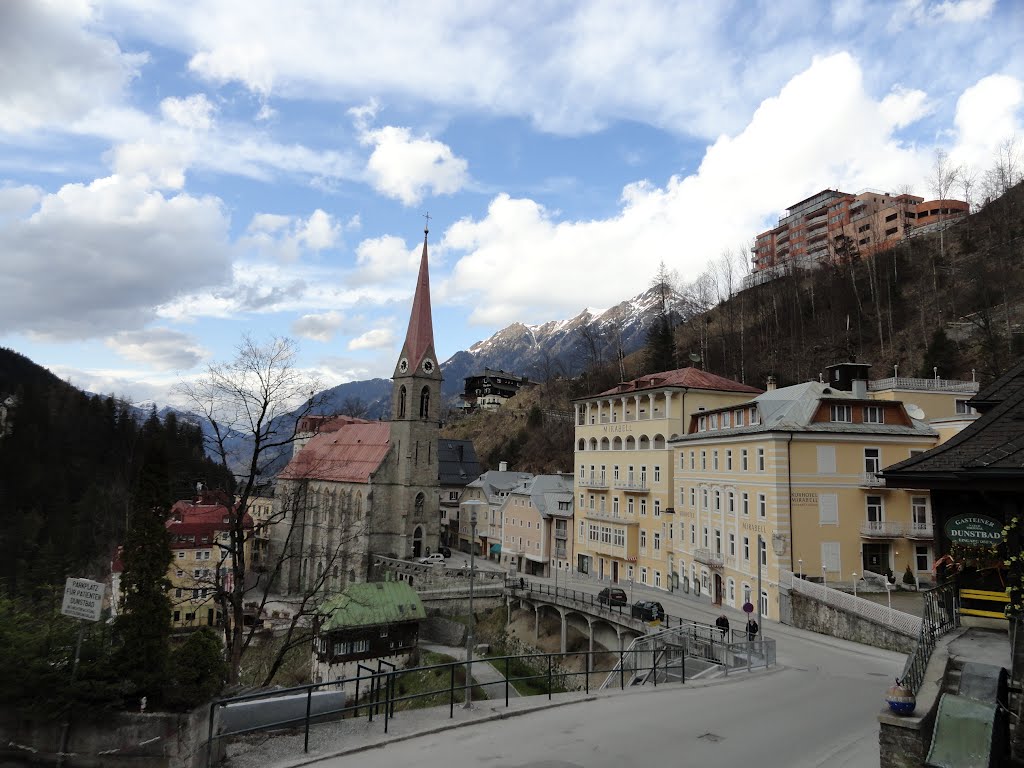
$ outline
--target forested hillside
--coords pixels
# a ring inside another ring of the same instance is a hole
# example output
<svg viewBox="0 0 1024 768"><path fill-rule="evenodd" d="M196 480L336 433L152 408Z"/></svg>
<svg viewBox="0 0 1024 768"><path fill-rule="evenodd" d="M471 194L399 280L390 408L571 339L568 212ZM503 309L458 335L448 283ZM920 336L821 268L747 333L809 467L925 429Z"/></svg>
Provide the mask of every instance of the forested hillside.
<svg viewBox="0 0 1024 768"><path fill-rule="evenodd" d="M200 477L213 487L229 487L230 479L205 457L200 429L169 414L162 422L154 415L140 425L130 406L110 398L83 393L17 353L0 348L0 403L13 395L13 406L8 409L5 429L0 432L0 593L27 595L41 585L61 585L69 575L100 578L106 575L114 545L124 539L126 522L134 508L144 457L148 457L168 505L176 498L189 495Z"/></svg>

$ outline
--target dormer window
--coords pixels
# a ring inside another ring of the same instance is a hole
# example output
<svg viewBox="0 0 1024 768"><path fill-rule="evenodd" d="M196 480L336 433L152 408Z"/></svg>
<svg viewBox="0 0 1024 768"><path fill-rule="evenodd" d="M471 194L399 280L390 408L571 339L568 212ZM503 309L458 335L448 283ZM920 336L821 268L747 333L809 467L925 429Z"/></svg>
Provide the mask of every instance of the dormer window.
<svg viewBox="0 0 1024 768"><path fill-rule="evenodd" d="M882 406L865 406L863 413L863 419L864 423L875 424L884 424L884 410Z"/></svg>
<svg viewBox="0 0 1024 768"><path fill-rule="evenodd" d="M848 405L842 405L834 404L830 406L830 421L836 423L852 423L852 408Z"/></svg>

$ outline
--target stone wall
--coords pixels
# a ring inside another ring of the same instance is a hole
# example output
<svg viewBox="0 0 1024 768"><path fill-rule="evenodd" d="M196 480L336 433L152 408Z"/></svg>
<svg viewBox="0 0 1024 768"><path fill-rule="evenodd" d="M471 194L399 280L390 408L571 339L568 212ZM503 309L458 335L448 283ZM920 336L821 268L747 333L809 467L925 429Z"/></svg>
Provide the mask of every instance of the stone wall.
<svg viewBox="0 0 1024 768"><path fill-rule="evenodd" d="M439 615L428 617L420 626L420 634L422 639L430 642L448 646L461 647L465 645L468 628L465 624L447 619Z"/></svg>
<svg viewBox="0 0 1024 768"><path fill-rule="evenodd" d="M780 615L784 623L814 632L902 653L909 653L916 647L917 637L911 637L872 620L822 603L801 593L787 590L780 590Z"/></svg>
<svg viewBox="0 0 1024 768"><path fill-rule="evenodd" d="M73 718L68 736L68 751L63 764L69 768L115 767L120 768L203 768L206 764L206 748L209 708L204 706L185 714L157 713L106 712L85 715L77 712ZM0 711L0 764L55 764L61 737L60 721L41 718L26 718L17 712Z"/></svg>

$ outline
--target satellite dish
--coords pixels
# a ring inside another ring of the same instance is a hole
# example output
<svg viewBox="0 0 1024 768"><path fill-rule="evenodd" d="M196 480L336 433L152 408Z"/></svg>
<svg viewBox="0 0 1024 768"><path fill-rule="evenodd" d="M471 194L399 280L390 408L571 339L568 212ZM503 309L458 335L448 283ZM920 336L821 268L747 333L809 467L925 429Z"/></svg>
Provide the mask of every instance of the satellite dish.
<svg viewBox="0 0 1024 768"><path fill-rule="evenodd" d="M702 356L698 353L694 353L689 353L689 358L692 362L696 363L701 362Z"/></svg>
<svg viewBox="0 0 1024 768"><path fill-rule="evenodd" d="M905 406L908 415L915 419L922 420L925 418L925 412L917 404L910 403Z"/></svg>

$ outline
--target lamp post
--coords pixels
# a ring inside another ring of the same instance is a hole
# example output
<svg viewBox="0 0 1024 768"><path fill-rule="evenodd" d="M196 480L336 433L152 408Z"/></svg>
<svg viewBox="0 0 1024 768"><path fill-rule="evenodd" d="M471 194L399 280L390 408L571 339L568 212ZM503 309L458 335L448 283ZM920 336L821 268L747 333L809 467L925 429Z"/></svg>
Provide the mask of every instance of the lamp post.
<svg viewBox="0 0 1024 768"><path fill-rule="evenodd" d="M803 561L802 559L798 559L799 576L802 580L803 576Z"/></svg>
<svg viewBox="0 0 1024 768"><path fill-rule="evenodd" d="M852 575L853 579L853 586L854 596L856 599L857 595L857 573L853 571Z"/></svg>
<svg viewBox="0 0 1024 768"><path fill-rule="evenodd" d="M759 628L762 623L762 564L763 552L765 552L763 537L758 533L757 541L758 545L757 558L757 595L758 599L757 608L757 622Z"/></svg>
<svg viewBox="0 0 1024 768"><path fill-rule="evenodd" d="M632 606L633 598L633 585L634 581L633 577L629 577L630 593L630 603Z"/></svg>
<svg viewBox="0 0 1024 768"><path fill-rule="evenodd" d="M827 586L826 579L826 566L824 563L821 567L822 575L822 584L823 586Z"/></svg>
<svg viewBox="0 0 1024 768"><path fill-rule="evenodd" d="M470 709L472 705L472 688L473 684L472 669L475 622L473 608L476 535L478 516L475 504L470 511L471 539L470 553L469 592L469 630L467 636L467 655L465 709ZM475 502L479 504L483 502Z"/></svg>
<svg viewBox="0 0 1024 768"><path fill-rule="evenodd" d="M889 618L890 624L892 619L891 590L892 585L886 580L886 587L888 608Z"/></svg>

